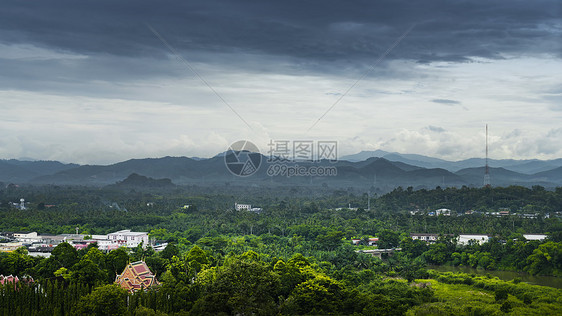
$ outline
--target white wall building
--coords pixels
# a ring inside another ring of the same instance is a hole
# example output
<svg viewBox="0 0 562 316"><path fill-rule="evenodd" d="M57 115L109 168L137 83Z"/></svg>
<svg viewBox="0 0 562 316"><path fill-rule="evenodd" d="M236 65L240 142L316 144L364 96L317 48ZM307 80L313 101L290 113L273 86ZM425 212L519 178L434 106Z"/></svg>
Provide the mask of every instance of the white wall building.
<svg viewBox="0 0 562 316"><path fill-rule="evenodd" d="M430 243L436 242L438 238L438 234L422 233L411 233L410 236L412 239L413 240L420 240Z"/></svg>
<svg viewBox="0 0 562 316"><path fill-rule="evenodd" d="M245 210L249 211L253 209L252 208L251 205L247 204L241 204L235 203L235 209L236 211Z"/></svg>
<svg viewBox="0 0 562 316"><path fill-rule="evenodd" d="M523 237L528 240L531 241L536 240L541 241L547 238L547 235L543 234L523 234Z"/></svg>
<svg viewBox="0 0 562 316"><path fill-rule="evenodd" d="M487 235L459 235L457 242L458 244L467 245L472 240L479 243L480 244L484 244L482 243L488 242L490 237Z"/></svg>
<svg viewBox="0 0 562 316"><path fill-rule="evenodd" d="M18 240L17 241L29 243L30 242L36 242L40 240L40 239L38 236L37 232L15 232L13 235L14 239Z"/></svg>
<svg viewBox="0 0 562 316"><path fill-rule="evenodd" d="M106 251L110 251L116 249L118 249L121 245L126 246L126 242L121 240L113 241L114 240L102 239L92 239L93 242L97 243L99 251L100 250Z"/></svg>
<svg viewBox="0 0 562 316"><path fill-rule="evenodd" d="M38 235L37 232L16 232L13 234L14 238L20 239L21 238L37 238Z"/></svg>
<svg viewBox="0 0 562 316"><path fill-rule="evenodd" d="M124 241L123 245L127 247L132 248L136 247L142 242L145 248L149 243L148 232L132 232L129 230L122 230L117 232L111 233L107 235L109 241L116 242L120 241Z"/></svg>
<svg viewBox="0 0 562 316"><path fill-rule="evenodd" d="M22 242L13 242L9 243L0 243L0 252L12 252L23 246Z"/></svg>

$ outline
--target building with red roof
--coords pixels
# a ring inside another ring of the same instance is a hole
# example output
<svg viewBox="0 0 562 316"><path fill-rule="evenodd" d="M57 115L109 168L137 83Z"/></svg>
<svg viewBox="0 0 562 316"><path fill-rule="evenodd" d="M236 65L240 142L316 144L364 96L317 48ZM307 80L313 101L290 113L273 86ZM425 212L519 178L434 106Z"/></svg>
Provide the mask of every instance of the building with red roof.
<svg viewBox="0 0 562 316"><path fill-rule="evenodd" d="M11 275L7 276L0 274L0 284L3 285L9 283L11 283L15 284L21 281L19 277ZM22 282L29 283L34 281L32 277L28 276L25 276L21 278L21 280Z"/></svg>
<svg viewBox="0 0 562 316"><path fill-rule="evenodd" d="M139 261L127 264L122 274L116 276L115 283L120 285L124 289L131 293L135 292L139 290L145 290L152 287L160 284L153 273L150 270L144 261Z"/></svg>

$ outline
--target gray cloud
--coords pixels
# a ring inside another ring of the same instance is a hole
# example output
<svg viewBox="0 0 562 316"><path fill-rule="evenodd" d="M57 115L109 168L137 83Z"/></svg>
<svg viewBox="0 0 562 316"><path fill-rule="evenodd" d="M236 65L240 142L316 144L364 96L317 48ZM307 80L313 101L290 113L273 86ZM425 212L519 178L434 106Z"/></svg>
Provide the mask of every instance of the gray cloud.
<svg viewBox="0 0 562 316"><path fill-rule="evenodd" d="M474 126L481 124L484 115L501 120L503 129L521 128L523 134L534 129L547 130L559 125L557 118L545 110L560 110L560 76L548 69L556 69L562 55L560 14L561 2L556 0L520 1L432 1L428 2L397 0L310 1L216 0L197 1L97 0L25 1L5 0L0 11L0 124L0 156L22 155L43 158L86 161L94 153L103 160L102 145L84 146L85 139L112 140L111 152L124 152L110 160L147 155L146 148L154 148L150 156L192 148L195 155L215 154L233 137L248 136L230 117L231 113L191 71L178 62L146 26L150 23L230 103L253 125L263 124L265 132L280 137L297 137L361 76L368 74L319 124L313 135L351 138L356 134L377 140L376 146L396 146L390 151L436 153L448 156L471 154L470 147L455 148L474 134ZM551 137L530 137L529 141L517 142L519 135L513 135L513 144L502 149L505 155L516 154L554 153L559 143L559 133ZM414 24L412 32L371 71L366 72L402 33ZM429 102L444 105L431 114L433 121L427 122ZM207 137L212 145L202 148L194 140ZM545 138L539 150L534 140ZM472 109L459 115L459 108ZM444 128L427 124L446 124Z"/></svg>
<svg viewBox="0 0 562 316"><path fill-rule="evenodd" d="M109 0L87 1L20 1L10 0L4 2L0 18L1 37L8 42L32 42L42 46L55 47L85 54L104 54L134 56L153 56L163 54L160 45L143 23L149 23L159 30L181 51L242 51L293 57L305 60L351 61L376 59L398 36L415 23L415 29L401 45L401 49L392 53L388 58L403 58L426 61L444 60L449 61L465 61L474 56L496 58L501 54L544 52L559 54L560 4L557 0L530 1L467 1L459 2L443 1L422 2L400 1L322 1L322 6L313 1L236 1L218 0L179 2L175 1L113 1Z"/></svg>
<svg viewBox="0 0 562 316"><path fill-rule="evenodd" d="M452 105L457 105L462 104L459 101L446 99L433 99L432 102L441 104Z"/></svg>
<svg viewBox="0 0 562 316"><path fill-rule="evenodd" d="M446 130L441 127L439 127L430 125L426 128L429 130L433 132L440 133L442 133L446 131Z"/></svg>
<svg viewBox="0 0 562 316"><path fill-rule="evenodd" d="M450 106L459 106L466 111L470 110L459 101L447 99L434 99L430 101L432 102L442 104Z"/></svg>
<svg viewBox="0 0 562 316"><path fill-rule="evenodd" d="M73 54L89 58L70 62L64 60L6 61L0 60L3 71L0 75L7 87L32 90L41 89L57 89L54 84L63 80L87 82L91 80L135 80L139 78L188 76L193 75L177 64L170 63L169 52L147 27L147 22L156 29L191 63L203 63L253 72L347 74L356 78L373 64L405 30L415 24L414 30L368 76L389 78L406 75L385 69L387 63L395 59L404 59L427 63L439 61L468 62L474 57L499 58L503 55L548 53L560 56L562 27L559 22L560 4L557 0L527 1L469 1L459 2L443 1L422 2L400 1L323 1L321 5L313 1L239 1L217 0L180 2L168 0L155 2L142 0L55 1L21 1L9 0L4 2L0 14L0 45L29 45L65 54L67 58ZM51 83L39 87L32 82L47 77Z"/></svg>

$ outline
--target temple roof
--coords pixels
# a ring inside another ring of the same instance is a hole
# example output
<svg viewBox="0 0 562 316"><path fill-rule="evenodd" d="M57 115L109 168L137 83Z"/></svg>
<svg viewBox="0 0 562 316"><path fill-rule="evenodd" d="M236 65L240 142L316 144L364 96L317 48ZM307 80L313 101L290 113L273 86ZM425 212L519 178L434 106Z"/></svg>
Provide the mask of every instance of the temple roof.
<svg viewBox="0 0 562 316"><path fill-rule="evenodd" d="M147 289L153 286L160 284L150 270L144 261L139 261L127 264L122 274L116 276L115 283L119 285L126 290L132 293L138 290Z"/></svg>

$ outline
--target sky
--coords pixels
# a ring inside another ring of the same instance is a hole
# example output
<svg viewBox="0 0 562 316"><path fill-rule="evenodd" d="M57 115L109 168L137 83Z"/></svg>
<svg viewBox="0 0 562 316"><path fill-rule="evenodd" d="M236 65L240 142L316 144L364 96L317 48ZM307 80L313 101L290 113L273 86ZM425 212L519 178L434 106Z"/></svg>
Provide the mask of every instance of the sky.
<svg viewBox="0 0 562 316"><path fill-rule="evenodd" d="M103 0L90 1L4 0L0 12L0 159L25 158L91 164L108 164L135 158L172 156L211 157L226 150L236 140L249 140L267 154L269 142L338 141L338 156L379 149L392 152L419 154L454 160L485 156L485 125L489 124L489 152L492 159L549 159L562 158L562 2L558 0L516 1L340 1L326 0L244 1L222 0L187 1Z"/></svg>

